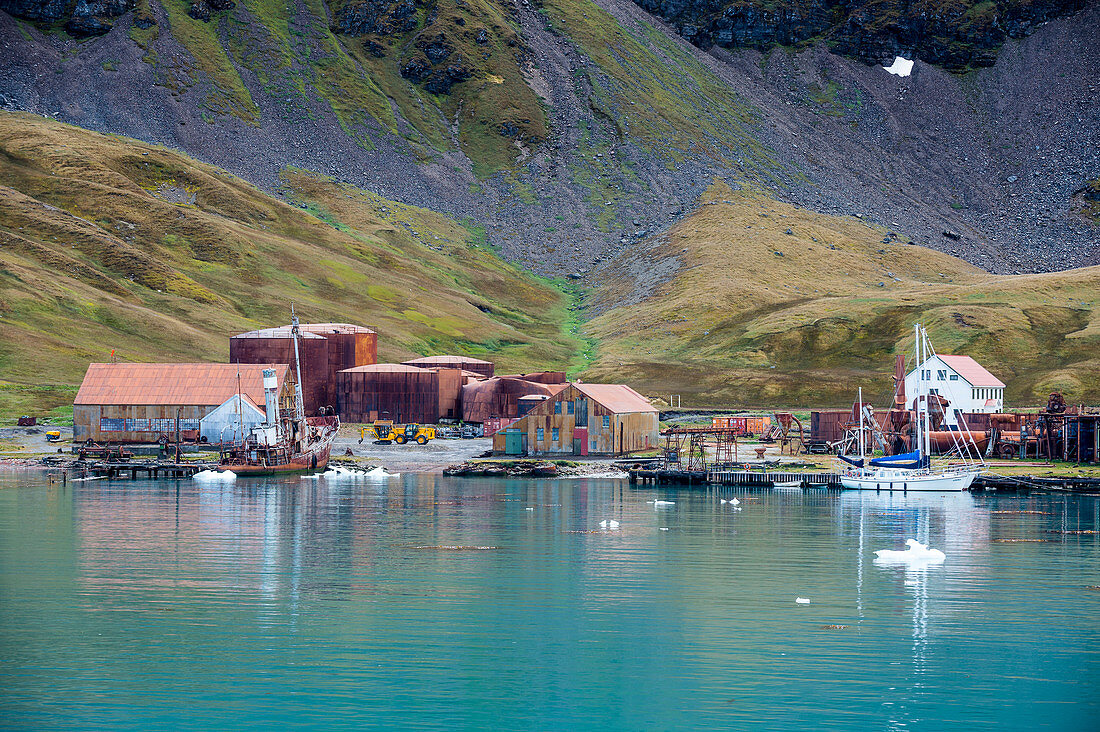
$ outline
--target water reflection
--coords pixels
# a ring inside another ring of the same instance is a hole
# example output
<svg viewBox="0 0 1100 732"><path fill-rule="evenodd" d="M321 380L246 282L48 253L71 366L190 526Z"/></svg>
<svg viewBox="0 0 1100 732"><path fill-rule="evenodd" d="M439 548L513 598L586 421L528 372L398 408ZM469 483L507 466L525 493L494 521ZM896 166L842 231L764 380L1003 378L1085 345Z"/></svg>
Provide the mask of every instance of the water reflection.
<svg viewBox="0 0 1100 732"><path fill-rule="evenodd" d="M64 727L49 699L61 697L76 722L97 719L99 727L157 725L155 720L193 715L209 728L296 718L333 728L363 722L402 728L496 727L539 728L790 728L811 718L820 729L968 729L983 722L1037 727L1041 702L1080 703L1083 689L1100 688L1100 651L1093 621L1100 597L1083 588L1100 582L1100 546L1095 535L1048 533L1093 528L1097 516L1095 499L877 495L871 493L657 490L606 480L453 480L436 476L406 475L378 483L260 480L213 486L104 480L61 490L0 481L0 704L26 727ZM875 549L897 548L910 537L947 552L943 566L887 568L871 564ZM600 520L620 521L618 531L600 530ZM739 497L741 511L719 501Z"/></svg>

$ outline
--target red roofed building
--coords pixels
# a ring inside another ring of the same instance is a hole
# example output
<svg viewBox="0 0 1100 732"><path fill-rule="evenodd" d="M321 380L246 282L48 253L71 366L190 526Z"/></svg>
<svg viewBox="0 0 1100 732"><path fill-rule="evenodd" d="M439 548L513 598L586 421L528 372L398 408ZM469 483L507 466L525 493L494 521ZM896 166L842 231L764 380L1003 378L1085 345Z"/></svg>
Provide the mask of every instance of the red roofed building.
<svg viewBox="0 0 1100 732"><path fill-rule="evenodd" d="M950 403L944 424L958 426L958 415L968 413L998 413L1004 410L1004 383L969 356L947 355L937 355L926 360L919 369L913 369L905 378L906 394L910 404L918 392L918 380L923 370L923 380L926 391L945 397Z"/></svg>
<svg viewBox="0 0 1100 732"><path fill-rule="evenodd" d="M534 407L518 421L494 435L494 452L512 455L596 455L623 454L656 447L658 443L659 412L644 396L625 385L572 383Z"/></svg>
<svg viewBox="0 0 1100 732"><path fill-rule="evenodd" d="M74 402L74 441L92 439L99 442L155 442L161 434L174 434L178 417L180 430L199 430L201 419L239 392L252 404L265 404L261 372L266 368L274 368L280 384L280 402L287 403L293 391L289 386L287 364L154 363L92 363L89 367Z"/></svg>

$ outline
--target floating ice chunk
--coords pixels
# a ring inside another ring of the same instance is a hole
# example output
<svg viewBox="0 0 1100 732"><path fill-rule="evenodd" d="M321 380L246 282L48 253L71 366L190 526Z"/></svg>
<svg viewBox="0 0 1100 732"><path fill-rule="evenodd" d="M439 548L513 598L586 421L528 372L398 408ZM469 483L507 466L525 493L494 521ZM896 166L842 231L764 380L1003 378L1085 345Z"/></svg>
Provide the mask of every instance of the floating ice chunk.
<svg viewBox="0 0 1100 732"><path fill-rule="evenodd" d="M227 470L223 471L211 470L204 470L193 475L193 480L200 482L208 482L212 483L217 482L234 482L237 476L234 472Z"/></svg>
<svg viewBox="0 0 1100 732"><path fill-rule="evenodd" d="M740 501L736 498L732 498L728 500L724 499L720 499L721 504L730 504L731 506L735 506L739 505Z"/></svg>
<svg viewBox="0 0 1100 732"><path fill-rule="evenodd" d="M889 73L902 77L906 77L911 74L914 64L913 60L906 59L900 56L896 56L892 65L888 67L882 67Z"/></svg>
<svg viewBox="0 0 1100 732"><path fill-rule="evenodd" d="M365 477L370 478L382 478L395 477L400 475L400 473L388 473L383 467L379 466L365 473Z"/></svg>
<svg viewBox="0 0 1100 732"><path fill-rule="evenodd" d="M612 530L616 530L620 527L620 523L616 520L608 520L608 528Z"/></svg>
<svg viewBox="0 0 1100 732"><path fill-rule="evenodd" d="M874 562L878 564L912 564L916 563L929 564L939 564L945 560L945 555L941 550L931 549L913 539L907 539L906 544L908 549L903 551L886 549L875 551L876 557Z"/></svg>
<svg viewBox="0 0 1100 732"><path fill-rule="evenodd" d="M534 511L534 508L532 507L528 507L524 509L527 511Z"/></svg>
<svg viewBox="0 0 1100 732"><path fill-rule="evenodd" d="M810 604L811 601L808 598L796 597L795 602L798 604Z"/></svg>
<svg viewBox="0 0 1100 732"><path fill-rule="evenodd" d="M659 507L665 507L675 505L675 501L655 500L654 505L655 509Z"/></svg>
<svg viewBox="0 0 1100 732"><path fill-rule="evenodd" d="M670 529L667 527L659 527L659 530L662 531L667 531Z"/></svg>

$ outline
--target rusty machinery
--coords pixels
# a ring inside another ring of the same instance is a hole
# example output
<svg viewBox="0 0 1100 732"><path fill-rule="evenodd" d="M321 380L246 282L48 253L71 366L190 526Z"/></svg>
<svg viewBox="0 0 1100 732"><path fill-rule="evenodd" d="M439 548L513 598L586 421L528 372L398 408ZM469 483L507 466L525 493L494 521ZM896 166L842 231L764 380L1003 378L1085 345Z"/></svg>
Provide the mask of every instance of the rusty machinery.
<svg viewBox="0 0 1100 732"><path fill-rule="evenodd" d="M702 428L671 428L660 433L665 437L664 454L666 468L676 463L682 471L705 471L711 468L733 465L738 462L737 429L727 427L704 427ZM708 448L713 450L714 460L708 460Z"/></svg>
<svg viewBox="0 0 1100 732"><path fill-rule="evenodd" d="M804 429L802 424L793 413L785 412L774 412L777 426L773 432L774 439L778 440L780 444L780 453L782 454L789 448L791 455L796 455L802 452L808 452L804 440ZM797 426L796 431L792 432L792 424Z"/></svg>

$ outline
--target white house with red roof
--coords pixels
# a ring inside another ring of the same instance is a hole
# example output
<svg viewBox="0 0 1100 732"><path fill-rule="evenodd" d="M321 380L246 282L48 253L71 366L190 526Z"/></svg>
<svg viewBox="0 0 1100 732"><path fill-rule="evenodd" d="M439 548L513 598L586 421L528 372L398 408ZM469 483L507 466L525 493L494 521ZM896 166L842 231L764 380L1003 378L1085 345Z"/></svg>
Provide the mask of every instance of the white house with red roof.
<svg viewBox="0 0 1100 732"><path fill-rule="evenodd" d="M958 425L958 413L1000 413L1004 407L1003 395L1005 384L969 356L947 355L938 354L926 360L919 369L913 369L905 378L906 398L911 402L918 392L919 371L923 370L924 388L930 393L935 393L948 399L950 412L945 421L949 425Z"/></svg>

